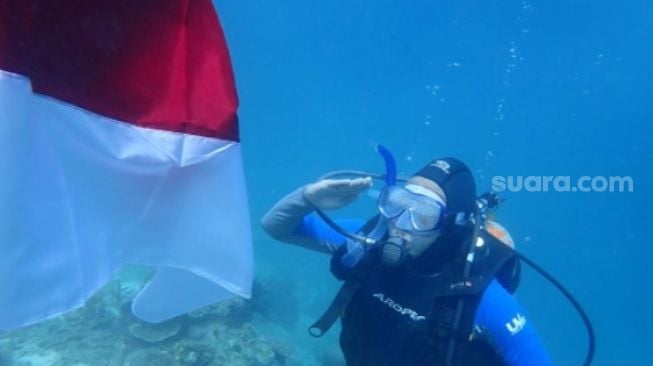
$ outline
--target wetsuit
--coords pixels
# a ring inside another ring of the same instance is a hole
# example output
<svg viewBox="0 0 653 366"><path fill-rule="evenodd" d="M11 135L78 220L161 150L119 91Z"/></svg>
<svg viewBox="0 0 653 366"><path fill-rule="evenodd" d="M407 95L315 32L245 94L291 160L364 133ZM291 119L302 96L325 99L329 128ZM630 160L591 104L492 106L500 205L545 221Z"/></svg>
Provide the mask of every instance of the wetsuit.
<svg viewBox="0 0 653 366"><path fill-rule="evenodd" d="M481 292L466 305L468 325L474 332L457 334L436 334L443 329L437 324L448 320L441 315L452 309L437 308L447 306L447 301L440 301L434 297L447 274L446 266L438 273L423 275L409 271L372 265L360 281L361 287L348 305L341 319L343 328L339 339L348 365L444 365L444 359L451 336L456 339L453 365L487 365L534 366L553 365L522 308L511 294L495 279L489 279ZM288 195L273 207L265 216L262 223L266 231L277 239L327 253L341 253L344 249L337 250L346 240L311 212L315 210L303 197L299 190ZM356 231L365 223L361 220L338 220L339 224L349 230ZM451 263L449 269L459 264Z"/></svg>

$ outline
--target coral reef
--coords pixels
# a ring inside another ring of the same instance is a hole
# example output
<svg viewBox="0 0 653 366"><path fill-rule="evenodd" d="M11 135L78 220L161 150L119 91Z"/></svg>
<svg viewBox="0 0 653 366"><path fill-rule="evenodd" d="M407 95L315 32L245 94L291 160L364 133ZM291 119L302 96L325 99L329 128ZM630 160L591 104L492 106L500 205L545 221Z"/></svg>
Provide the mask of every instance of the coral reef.
<svg viewBox="0 0 653 366"><path fill-rule="evenodd" d="M123 363L124 366L141 366L145 365L150 366L168 366L176 364L175 359L168 351L155 349L136 349L125 356Z"/></svg>
<svg viewBox="0 0 653 366"><path fill-rule="evenodd" d="M181 329L181 323L176 319L159 324L148 324L140 322L135 322L128 327L129 333L135 338L143 341L147 343L158 343L173 337L179 333Z"/></svg>
<svg viewBox="0 0 653 366"><path fill-rule="evenodd" d="M123 366L211 366L226 365L260 366L264 365L277 366L292 364L293 351L291 346L278 339L269 339L261 335L251 320L267 310L267 301L274 298L268 291L275 291L272 285L258 285L257 292L262 297L255 302L238 298L211 305L164 323L155 325L143 323L135 318L129 310L130 301L144 280L137 286L132 278L129 282L118 277L95 295L80 310L16 331L0 335L0 366L87 366L94 365Z"/></svg>
<svg viewBox="0 0 653 366"><path fill-rule="evenodd" d="M188 313L187 316L191 321L200 321L198 322L214 320L226 321L237 324L244 323L250 321L253 314L251 306L249 306L250 301L237 297L232 299L209 305L197 310Z"/></svg>

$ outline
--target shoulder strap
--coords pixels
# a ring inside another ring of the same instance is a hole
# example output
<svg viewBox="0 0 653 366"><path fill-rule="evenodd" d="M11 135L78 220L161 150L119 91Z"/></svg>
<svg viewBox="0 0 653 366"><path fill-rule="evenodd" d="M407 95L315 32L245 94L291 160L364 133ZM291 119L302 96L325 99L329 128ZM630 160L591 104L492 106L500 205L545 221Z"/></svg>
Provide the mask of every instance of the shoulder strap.
<svg viewBox="0 0 653 366"><path fill-rule="evenodd" d="M510 290L508 284L514 291L520 278L513 276L516 267L519 263L512 252L500 241L493 236L485 232L480 233L483 244L474 251L474 263L468 277L463 277L459 269L467 259L462 256L455 261L445 267L441 273L441 281L436 288L435 299L433 313L436 318L432 323L432 335L459 340L467 339L473 331L473 321L478 304L483 293L492 280L497 278L502 285ZM461 300L465 302L464 309L458 329L455 329L452 316L455 312L457 304Z"/></svg>
<svg viewBox="0 0 653 366"><path fill-rule="evenodd" d="M480 237L483 245L477 247L474 253L474 263L468 276L466 277L459 273L459 268L467 258L460 258L443 269L442 276L446 279L438 289L435 295L440 297L455 296L465 296L481 294L493 279L497 279L509 292L514 292L519 282L520 268L518 259L509 248L498 239L486 232L481 232Z"/></svg>
<svg viewBox="0 0 653 366"><path fill-rule="evenodd" d="M339 316L343 313L349 303L361 286L360 281L351 279L353 280L346 280L340 288L328 308L316 322L309 327L309 334L315 337L321 337L328 331L337 320ZM360 229L358 233L367 235L376 228L381 216L377 215L368 220L364 226ZM339 276L335 273L334 274L337 278ZM339 257L335 260L339 262Z"/></svg>
<svg viewBox="0 0 653 366"><path fill-rule="evenodd" d="M360 287L360 283L351 281L346 281L341 287L329 307L317 321L309 327L309 334L315 337L321 337L327 332L343 312L346 307Z"/></svg>

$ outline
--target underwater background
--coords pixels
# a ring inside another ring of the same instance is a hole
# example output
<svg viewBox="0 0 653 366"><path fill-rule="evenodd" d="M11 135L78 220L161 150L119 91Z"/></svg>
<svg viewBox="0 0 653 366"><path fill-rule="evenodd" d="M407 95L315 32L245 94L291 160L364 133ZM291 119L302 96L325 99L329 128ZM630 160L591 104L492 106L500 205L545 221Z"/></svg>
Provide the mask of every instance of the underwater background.
<svg viewBox="0 0 653 366"><path fill-rule="evenodd" d="M645 1L532 0L444 1L299 1L215 0L229 45L240 99L239 117L253 228L257 270L254 298L216 305L153 329L140 324L125 312L130 297L147 271L130 267L83 308L71 314L22 330L0 335L0 365L341 365L337 326L319 340L308 335L307 328L326 308L340 285L328 272L328 256L280 243L265 235L258 224L263 214L283 195L335 169L358 169L381 173L383 165L374 148L381 143L395 153L400 173L407 176L435 157L454 156L463 159L475 172L479 193L491 189L494 176L630 176L634 183L633 192L506 192L497 219L510 230L519 250L546 268L573 292L589 314L598 339L594 365L653 365L650 266L653 259L652 240L653 123L653 3ZM581 321L558 291L527 268L517 295L558 365L580 365L587 350L587 337ZM374 212L374 200L365 196L351 208L331 213L335 217L367 217Z"/></svg>
<svg viewBox="0 0 653 366"><path fill-rule="evenodd" d="M653 3L645 1L577 0L518 1L397 1L385 0L309 2L294 0L282 2L216 1L232 53L241 102L240 115L251 209L255 225L268 208L285 194L333 169L360 169L381 172L384 166L374 148L379 142L394 151L400 172L410 174L435 157L454 156L464 159L476 174L479 192L491 189L492 176L631 176L634 181L634 192L504 192L506 200L497 213L499 221L510 230L520 250L546 268L573 292L593 321L598 342L594 365L652 365L651 265L653 152ZM328 273L328 257L276 242L254 227L258 272L289 285L294 308L283 312L297 312L293 343L316 354L337 347L337 329L330 330L329 339L312 339L304 329L324 311L339 285ZM580 365L587 348L587 335L577 315L555 289L527 268L518 296L558 365ZM353 214L370 215L375 205L371 202ZM333 217L350 217L351 212L334 212Z"/></svg>

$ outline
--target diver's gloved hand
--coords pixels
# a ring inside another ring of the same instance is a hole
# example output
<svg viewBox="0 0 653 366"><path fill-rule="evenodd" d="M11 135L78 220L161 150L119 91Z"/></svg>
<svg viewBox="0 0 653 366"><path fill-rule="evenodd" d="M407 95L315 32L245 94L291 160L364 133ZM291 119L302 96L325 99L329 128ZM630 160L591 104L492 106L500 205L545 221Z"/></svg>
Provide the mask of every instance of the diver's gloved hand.
<svg viewBox="0 0 653 366"><path fill-rule="evenodd" d="M372 177L364 177L366 178L344 179L325 179L306 185L303 190L303 194L306 200L319 209L328 210L342 208L355 200L359 194L369 189L372 185Z"/></svg>

